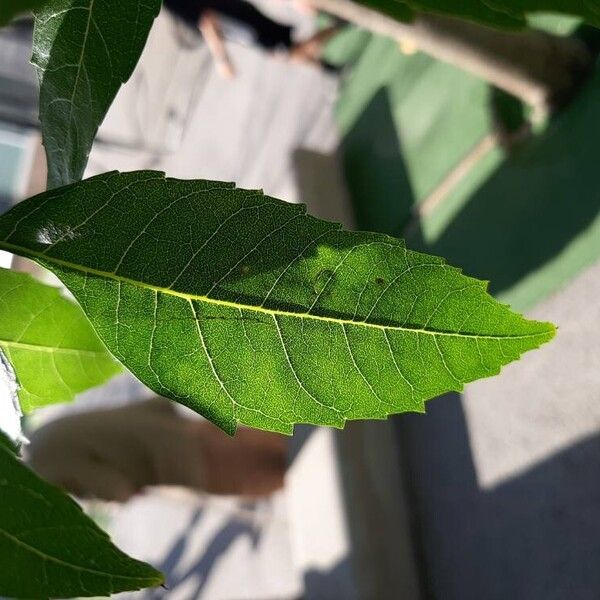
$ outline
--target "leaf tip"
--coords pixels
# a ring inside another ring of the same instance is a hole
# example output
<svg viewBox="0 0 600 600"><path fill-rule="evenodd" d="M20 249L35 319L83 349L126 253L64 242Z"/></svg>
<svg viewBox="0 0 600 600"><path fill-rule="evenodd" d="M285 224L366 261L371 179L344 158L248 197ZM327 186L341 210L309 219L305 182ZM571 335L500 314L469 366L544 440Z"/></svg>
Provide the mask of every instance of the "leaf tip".
<svg viewBox="0 0 600 600"><path fill-rule="evenodd" d="M549 322L542 322L543 325L546 326L548 337L543 343L547 343L548 342L555 338L559 330L559 326L553 323L548 321Z"/></svg>

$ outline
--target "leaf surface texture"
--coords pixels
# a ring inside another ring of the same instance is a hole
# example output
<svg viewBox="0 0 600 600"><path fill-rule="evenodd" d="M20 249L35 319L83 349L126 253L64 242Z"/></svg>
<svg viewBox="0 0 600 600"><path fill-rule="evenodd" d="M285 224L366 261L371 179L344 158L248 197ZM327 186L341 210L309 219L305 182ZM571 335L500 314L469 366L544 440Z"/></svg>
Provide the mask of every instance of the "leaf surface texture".
<svg viewBox="0 0 600 600"><path fill-rule="evenodd" d="M127 81L138 61L154 19L160 10L161 0L49 0L35 14L35 22L32 63L36 66L40 82L40 118L48 165L48 187L52 188L79 180L83 175L93 141L99 126L122 83Z"/></svg>
<svg viewBox="0 0 600 600"><path fill-rule="evenodd" d="M0 268L0 351L12 366L16 376L19 401L22 409L26 413L34 408L53 403L71 400L77 393L101 384L120 371L121 367L105 348L79 306L62 296L59 289L38 282L26 274Z"/></svg>
<svg viewBox="0 0 600 600"><path fill-rule="evenodd" d="M346 419L383 418L392 413L424 410L424 401L449 390L461 390L465 382L499 373L500 367L554 337L553 325L527 320L487 295L486 283L464 276L441 259L407 250L402 241L380 234L343 231L340 226L307 216L304 206L293 205L221 182L173 180L157 172L112 173L102 175L23 201L0 219L0 247L33 258L54 272L72 291L109 350L149 387L198 411L230 433L238 423L289 433L296 422L343 426Z"/></svg>
<svg viewBox="0 0 600 600"><path fill-rule="evenodd" d="M161 574L148 565L128 557L112 544L108 536L63 492L40 479L18 459L12 446L0 432L0 568L0 595L7 597L43 598L104 596L119 592L160 585L164 579Z"/></svg>

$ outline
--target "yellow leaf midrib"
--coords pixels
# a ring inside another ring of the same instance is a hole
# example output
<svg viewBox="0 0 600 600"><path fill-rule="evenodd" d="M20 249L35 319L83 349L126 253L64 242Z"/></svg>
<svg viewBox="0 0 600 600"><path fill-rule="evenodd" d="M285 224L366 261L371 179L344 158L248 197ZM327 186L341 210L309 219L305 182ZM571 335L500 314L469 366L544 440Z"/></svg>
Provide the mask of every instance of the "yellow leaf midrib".
<svg viewBox="0 0 600 600"><path fill-rule="evenodd" d="M148 576L135 576L111 573L92 568L70 563L60 558L51 555L39 550L8 531L0 527L0 534L22 548L26 551L38 556L43 560L62 565L66 568L77 571L85 572L106 577L113 580L119 579L135 581L141 585L152 584L160 584L160 579ZM12 458L12 453L4 446L0 443L0 453L9 454ZM91 527L89 531L94 531Z"/></svg>
<svg viewBox="0 0 600 600"><path fill-rule="evenodd" d="M547 331L528 334L514 335L483 334L463 333L394 325L385 325L352 320L346 320L338 318L310 313L301 313L246 304L199 295L190 294L131 279L109 272L73 263L5 241L0 241L0 246L7 250L45 262L49 262L72 270L140 287L155 292L180 298L223 307L249 311L265 315L315 320L324 322L389 331L397 331L435 336L450 337L457 337L463 339L495 339L500 340L507 339L514 340L540 338L554 335L554 329L549 323Z"/></svg>
<svg viewBox="0 0 600 600"><path fill-rule="evenodd" d="M101 349L97 350L82 349L67 347L52 346L46 345L22 342L11 340L0 340L0 347L28 350L36 352L75 354L91 355L99 357L105 356L107 355L106 351Z"/></svg>

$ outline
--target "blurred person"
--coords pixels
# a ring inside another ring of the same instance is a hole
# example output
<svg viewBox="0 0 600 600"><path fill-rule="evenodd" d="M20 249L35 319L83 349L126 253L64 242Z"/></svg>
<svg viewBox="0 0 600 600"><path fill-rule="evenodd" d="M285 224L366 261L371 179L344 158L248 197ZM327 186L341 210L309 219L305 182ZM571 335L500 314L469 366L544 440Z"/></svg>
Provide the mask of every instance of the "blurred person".
<svg viewBox="0 0 600 600"><path fill-rule="evenodd" d="M255 498L267 495L282 487L286 468L286 438L282 435L240 427L234 437L229 436L207 421L182 417L170 401L158 397L153 399L113 409L82 412L52 421L33 433L26 449L27 462L40 476L79 497L124 502L151 486L182 486L210 494L233 495Z"/></svg>
<svg viewBox="0 0 600 600"><path fill-rule="evenodd" d="M225 46L222 30L222 21L230 21L242 27L250 36L251 40L265 50L272 53L283 52L293 61L319 64L322 50L324 46L338 30L337 25L323 29L308 39L294 44L292 37L292 27L275 21L265 15L249 2L242 0L164 0L164 5L170 12L201 33L215 61L218 71L223 78L231 79L235 77L235 70Z"/></svg>

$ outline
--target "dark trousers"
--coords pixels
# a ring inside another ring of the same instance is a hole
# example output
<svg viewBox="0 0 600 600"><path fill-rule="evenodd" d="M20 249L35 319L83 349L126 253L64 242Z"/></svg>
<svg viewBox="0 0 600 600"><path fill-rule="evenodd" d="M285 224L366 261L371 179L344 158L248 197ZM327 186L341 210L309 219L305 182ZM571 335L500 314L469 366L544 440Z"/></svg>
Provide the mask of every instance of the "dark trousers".
<svg viewBox="0 0 600 600"><path fill-rule="evenodd" d="M265 15L250 3L243 0L164 0L165 7L195 28L203 12L207 10L212 10L241 24L250 31L256 43L267 50L273 50L277 48L289 49L292 44L291 34L292 28L272 20Z"/></svg>

